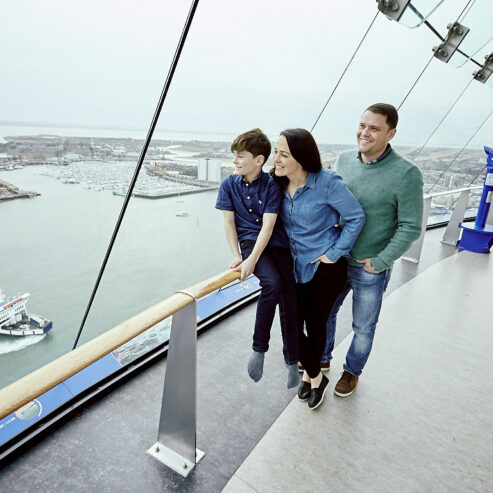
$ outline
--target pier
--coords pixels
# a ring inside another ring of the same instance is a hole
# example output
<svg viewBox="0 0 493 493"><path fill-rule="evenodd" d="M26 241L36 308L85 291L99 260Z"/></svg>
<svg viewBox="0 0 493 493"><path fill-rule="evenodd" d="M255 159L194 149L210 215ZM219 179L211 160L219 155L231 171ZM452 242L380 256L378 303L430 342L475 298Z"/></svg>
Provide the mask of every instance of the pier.
<svg viewBox="0 0 493 493"><path fill-rule="evenodd" d="M153 193L152 191L146 192L134 192L132 195L135 197L151 199L167 198L172 197L187 195L205 192L215 190L220 186L213 186L211 187L207 187L199 188L192 190L179 191L167 192L157 192ZM117 192L116 195L122 195L122 193Z"/></svg>
<svg viewBox="0 0 493 493"><path fill-rule="evenodd" d="M20 190L15 186L5 181L0 180L0 201L12 200L22 198L30 198L41 195L40 193L32 191L26 191Z"/></svg>

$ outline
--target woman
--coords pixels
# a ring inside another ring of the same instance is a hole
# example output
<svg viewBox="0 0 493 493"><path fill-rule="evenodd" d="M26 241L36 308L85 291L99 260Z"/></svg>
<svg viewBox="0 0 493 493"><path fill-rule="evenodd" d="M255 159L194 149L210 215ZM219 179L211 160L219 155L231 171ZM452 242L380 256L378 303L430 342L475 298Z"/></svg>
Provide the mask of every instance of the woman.
<svg viewBox="0 0 493 493"><path fill-rule="evenodd" d="M298 324L300 335L300 360L305 370L298 391L299 400L308 400L308 407L313 410L321 404L328 382L327 377L321 373L320 362L326 339L326 324L333 305L345 282L346 276L346 262L344 257L348 255L365 221L364 213L360 205L339 176L334 171L323 168L317 146L311 134L305 129L289 129L282 132L276 144L274 159L274 175L283 186L284 194L280 215L289 238L291 253L294 260L298 303ZM344 222L344 229L339 228L340 217Z"/></svg>

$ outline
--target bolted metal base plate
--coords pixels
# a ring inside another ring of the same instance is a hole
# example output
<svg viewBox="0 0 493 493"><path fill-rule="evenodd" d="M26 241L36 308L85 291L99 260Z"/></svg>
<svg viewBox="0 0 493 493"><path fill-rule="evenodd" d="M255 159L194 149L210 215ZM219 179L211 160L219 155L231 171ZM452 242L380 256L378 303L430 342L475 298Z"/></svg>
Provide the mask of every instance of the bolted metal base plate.
<svg viewBox="0 0 493 493"><path fill-rule="evenodd" d="M184 477L186 478L205 454L196 448L196 462L194 463L183 457L177 453L158 442L156 442L152 447L147 450L147 453L159 461Z"/></svg>

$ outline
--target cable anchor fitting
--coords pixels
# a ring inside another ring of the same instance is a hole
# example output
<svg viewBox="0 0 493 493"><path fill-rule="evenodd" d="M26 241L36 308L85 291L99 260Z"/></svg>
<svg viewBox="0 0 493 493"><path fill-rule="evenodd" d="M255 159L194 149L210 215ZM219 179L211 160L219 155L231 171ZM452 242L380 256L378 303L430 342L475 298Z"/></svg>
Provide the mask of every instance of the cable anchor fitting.
<svg viewBox="0 0 493 493"><path fill-rule="evenodd" d="M459 22L453 22L455 23L447 25L448 33L444 41L437 47L433 47L434 56L447 64L456 51L463 40L470 30L470 29L465 26L458 23Z"/></svg>
<svg viewBox="0 0 493 493"><path fill-rule="evenodd" d="M399 22L404 12L410 3L411 0L377 0L378 4L378 9L388 18L395 21Z"/></svg>
<svg viewBox="0 0 493 493"><path fill-rule="evenodd" d="M484 84L488 80L490 76L493 72L493 52L489 55L485 55L485 62L483 66L480 70L473 72L474 79L475 79Z"/></svg>

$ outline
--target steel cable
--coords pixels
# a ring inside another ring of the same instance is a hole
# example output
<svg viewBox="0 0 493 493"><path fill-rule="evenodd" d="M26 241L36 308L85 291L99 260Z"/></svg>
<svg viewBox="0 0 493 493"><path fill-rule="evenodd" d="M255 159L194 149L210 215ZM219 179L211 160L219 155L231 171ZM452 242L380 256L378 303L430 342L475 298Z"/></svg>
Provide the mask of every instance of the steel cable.
<svg viewBox="0 0 493 493"><path fill-rule="evenodd" d="M458 201L460 197L458 197L458 198L454 200L450 206L442 213L440 217L444 217L455 205L457 201ZM466 188L467 188L471 187L474 182L483 172L486 167L487 166L483 166L483 167L479 173L476 176L469 184Z"/></svg>
<svg viewBox="0 0 493 493"><path fill-rule="evenodd" d="M430 64L434 57L434 55L432 55L432 56L416 80L411 87L406 95L397 108L397 110L399 110L410 94L424 73Z"/></svg>
<svg viewBox="0 0 493 493"><path fill-rule="evenodd" d="M426 20L424 18L418 10L410 3L409 7L423 22L442 42L446 39ZM396 109L399 110L410 94L428 67L435 56L434 53L420 74L400 104ZM480 67L482 67L482 65L471 57L459 49L456 51L469 59L474 63ZM464 8L457 18L457 23L468 7L471 2L475 3L475 0L469 0L469 1Z"/></svg>
<svg viewBox="0 0 493 493"><path fill-rule="evenodd" d="M431 191L442 177L452 166L467 146L492 115L493 111L491 111L488 115L483 121L473 134L464 145L461 149L456 155L452 161L447 167L440 175L431 186L428 190L427 193L429 194ZM473 180L474 181L477 177Z"/></svg>
<svg viewBox="0 0 493 493"><path fill-rule="evenodd" d="M459 95L455 101L442 118L438 124L429 136L425 142L418 151L416 155L415 155L413 159L414 161L417 157L422 151L427 144L434 135L448 115L452 110L461 98L470 85L474 78L470 80L466 86Z"/></svg>
<svg viewBox="0 0 493 493"><path fill-rule="evenodd" d="M457 22L459 22L459 21L465 12L468 8L472 8L476 0L469 0L466 4L466 5L462 11L457 18Z"/></svg>
<svg viewBox="0 0 493 493"><path fill-rule="evenodd" d="M350 59L329 97L325 103L321 111L315 121L310 131L312 133L314 129L325 110L327 106L338 87L358 51L366 37L373 25L380 11L377 11L377 13L374 17L366 31L357 47L353 53Z"/></svg>
<svg viewBox="0 0 493 493"><path fill-rule="evenodd" d="M153 117L136 167L123 204L101 267L81 324L72 349L76 348L97 291L108 260L118 233L142 165L156 126L173 77L187 37L199 0L193 0L186 20L170 67Z"/></svg>

